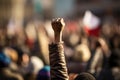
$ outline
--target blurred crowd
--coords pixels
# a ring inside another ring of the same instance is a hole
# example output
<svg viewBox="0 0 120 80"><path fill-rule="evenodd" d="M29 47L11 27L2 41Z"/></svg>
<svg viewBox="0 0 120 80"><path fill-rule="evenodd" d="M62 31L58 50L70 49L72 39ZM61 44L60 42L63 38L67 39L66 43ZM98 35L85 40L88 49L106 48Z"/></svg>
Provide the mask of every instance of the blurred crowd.
<svg viewBox="0 0 120 80"><path fill-rule="evenodd" d="M49 56L48 45L50 42L51 44L54 39L54 35L53 31L51 27L51 19L37 19L39 18L33 19L23 19L23 24L22 26L17 23L12 18L8 20L4 19L3 18L0 22L0 80L42 80L44 79L49 80L50 76ZM86 32L86 30L84 27L83 20L83 16L78 16L78 14L76 14L75 18L69 17L68 16L64 17L66 25L63 33L63 37L65 52L66 59L68 70L69 75L71 74L84 72L88 72L92 74L96 77L97 80L120 80L120 27L119 20L111 15L108 15L100 16L101 22L99 26L99 28L98 35L92 35ZM49 17L48 12L47 12L44 17Z"/></svg>
<svg viewBox="0 0 120 80"><path fill-rule="evenodd" d="M8 23L9 22L3 21L1 26L0 29L0 69L1 71L0 78L4 80L7 80L3 78L13 78L16 80L17 77L20 80L36 80L37 77L41 75L45 75L50 78L49 73L50 69L49 62L49 57L48 44L53 41L53 31L52 31L50 21L42 22L43 21L34 22L34 23L30 21L27 24L24 28L20 29L19 30L15 29L13 24L12 22ZM120 67L120 27L118 24L114 23L105 23L100 27L100 31L98 36L90 35L86 34L82 21L78 20L66 20L66 26L63 34L63 38L66 58L68 70L69 73L78 73L82 72L87 71L95 75L98 79L99 80L105 80L104 78L108 77L107 78L107 80L111 80L110 76L117 76L115 77L119 79L114 79L116 80L120 79L119 77L120 73L119 69ZM10 30L10 28L14 28L13 29Z"/></svg>

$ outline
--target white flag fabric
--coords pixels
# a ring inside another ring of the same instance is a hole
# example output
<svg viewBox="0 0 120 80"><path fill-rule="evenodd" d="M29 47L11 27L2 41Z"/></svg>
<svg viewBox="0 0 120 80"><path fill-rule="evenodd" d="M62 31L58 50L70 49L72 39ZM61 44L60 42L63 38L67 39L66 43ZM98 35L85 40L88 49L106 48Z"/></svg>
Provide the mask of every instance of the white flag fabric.
<svg viewBox="0 0 120 80"><path fill-rule="evenodd" d="M92 13L91 11L86 11L84 17L83 18L83 22L85 30L87 33L87 34L92 35L93 35L97 36L99 32L100 23L101 23L99 18L93 14Z"/></svg>

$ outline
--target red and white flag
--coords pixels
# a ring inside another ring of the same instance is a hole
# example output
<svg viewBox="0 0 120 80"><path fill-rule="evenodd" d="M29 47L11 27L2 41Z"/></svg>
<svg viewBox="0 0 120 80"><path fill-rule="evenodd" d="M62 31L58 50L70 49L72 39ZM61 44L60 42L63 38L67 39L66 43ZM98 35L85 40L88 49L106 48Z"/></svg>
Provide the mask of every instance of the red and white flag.
<svg viewBox="0 0 120 80"><path fill-rule="evenodd" d="M94 14L93 15L91 11L86 11L83 19L84 28L86 32L89 36L99 36L100 26L100 19L96 16Z"/></svg>

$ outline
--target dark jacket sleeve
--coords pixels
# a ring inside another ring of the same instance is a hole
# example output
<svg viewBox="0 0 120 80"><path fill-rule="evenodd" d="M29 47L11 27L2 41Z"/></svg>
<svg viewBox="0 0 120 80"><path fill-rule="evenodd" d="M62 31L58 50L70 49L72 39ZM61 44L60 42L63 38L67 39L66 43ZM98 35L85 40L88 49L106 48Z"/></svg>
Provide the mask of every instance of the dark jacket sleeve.
<svg viewBox="0 0 120 80"><path fill-rule="evenodd" d="M50 64L51 70L50 68L51 72L50 70L51 77L51 80L68 80L68 74L65 60L64 52L64 48L62 43L55 44L53 43L49 45L49 50L50 60Z"/></svg>

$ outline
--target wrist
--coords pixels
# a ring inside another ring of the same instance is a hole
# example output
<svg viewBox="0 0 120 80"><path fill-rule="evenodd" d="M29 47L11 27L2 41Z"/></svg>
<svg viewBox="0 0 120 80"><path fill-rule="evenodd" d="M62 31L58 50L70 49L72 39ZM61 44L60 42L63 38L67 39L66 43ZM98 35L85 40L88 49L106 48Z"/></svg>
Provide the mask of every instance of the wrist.
<svg viewBox="0 0 120 80"><path fill-rule="evenodd" d="M58 33L60 34L55 34L55 43L63 42L62 41L62 33Z"/></svg>

